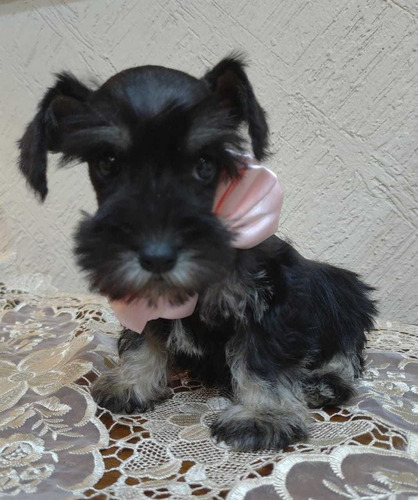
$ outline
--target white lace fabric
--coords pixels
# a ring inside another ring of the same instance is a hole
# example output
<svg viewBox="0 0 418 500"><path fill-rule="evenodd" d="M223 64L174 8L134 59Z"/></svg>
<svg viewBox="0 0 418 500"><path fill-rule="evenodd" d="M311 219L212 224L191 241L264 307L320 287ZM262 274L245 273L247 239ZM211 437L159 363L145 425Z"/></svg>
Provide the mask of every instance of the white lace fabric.
<svg viewBox="0 0 418 500"><path fill-rule="evenodd" d="M209 435L209 425L220 411L231 403L214 390L205 388L185 375L178 375L171 384L172 397L145 414L115 415L96 407L89 393L90 382L116 361L116 341L120 327L105 302L97 297L71 296L43 291L41 296L27 291L21 281L19 291L3 284L0 289L0 495L43 500L67 498L134 499L185 499L189 498L247 500L354 498L418 498L418 327L380 321L368 337L367 368L363 380L358 383L358 395L348 407L313 412L310 439L280 452L268 450L255 453L236 452L213 443Z"/></svg>

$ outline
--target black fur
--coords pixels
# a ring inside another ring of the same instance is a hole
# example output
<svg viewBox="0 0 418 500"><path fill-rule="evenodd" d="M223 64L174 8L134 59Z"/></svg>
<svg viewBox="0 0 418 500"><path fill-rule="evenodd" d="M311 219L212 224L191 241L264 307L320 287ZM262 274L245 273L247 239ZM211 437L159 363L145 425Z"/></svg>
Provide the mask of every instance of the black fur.
<svg viewBox="0 0 418 500"><path fill-rule="evenodd" d="M20 152L19 168L26 178L30 186L39 196L43 202L48 192L46 176L47 160L47 151L54 151L57 147L53 140L54 130L60 128L54 115L52 106L54 103L59 104L63 100L72 101L80 106L88 97L90 93L89 89L86 87L70 74L64 72L58 76L54 86L48 90L38 106L38 111L33 120L27 127L25 132L19 142Z"/></svg>
<svg viewBox="0 0 418 500"><path fill-rule="evenodd" d="M165 372L173 366L189 369L194 377L225 387L235 404L211 427L214 437L242 450L284 447L307 435L305 408L345 403L354 392L353 379L361 374L366 331L372 328L376 308L369 296L372 289L363 283L355 273L305 259L291 245L274 236L251 250L236 250L231 244L234 237L212 212L215 189L221 176L237 176L236 156L246 145L239 126L245 121L255 157L262 159L267 153L268 129L264 112L256 98L240 58L230 57L220 62L200 80L176 70L153 66L137 67L117 74L97 90L90 90L69 74L62 74L46 94L20 142L20 169L42 201L47 194L46 167L47 151L61 152L64 162L75 159L87 162L99 205L96 215L84 217L76 234L76 254L81 268L86 272L92 288L113 299L147 297L152 305L162 294L178 305L197 292L200 300L193 315L178 322L159 320L149 323L143 337L126 329L119 343L121 367L102 377L93 389L97 402L114 411L145 410L164 394ZM145 271L141 263L150 244L170 249L174 267L163 273Z"/></svg>

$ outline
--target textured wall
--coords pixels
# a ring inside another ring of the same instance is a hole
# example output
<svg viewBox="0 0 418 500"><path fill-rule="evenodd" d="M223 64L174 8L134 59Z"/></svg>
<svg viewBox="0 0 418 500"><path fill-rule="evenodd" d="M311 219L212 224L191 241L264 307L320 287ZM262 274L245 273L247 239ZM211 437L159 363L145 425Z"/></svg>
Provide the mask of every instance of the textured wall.
<svg viewBox="0 0 418 500"><path fill-rule="evenodd" d="M44 206L39 206L15 171L16 142L44 90L52 81L52 73L66 68L88 81L91 77L101 81L125 67L150 63L172 66L199 75L235 47L245 50L252 63L248 71L261 101L269 112L274 155L270 163L282 180L286 195L280 232L291 238L302 253L359 271L377 288L383 317L418 323L417 245L418 47L418 4L417 0L219 0L215 1L145 0L14 0L0 3L0 139L1 143L0 170L0 252L16 252L20 273L40 272L52 275L55 286L68 291L86 290L73 262L71 234L81 209L94 210L94 201L84 165L68 170L49 169L50 194Z"/></svg>

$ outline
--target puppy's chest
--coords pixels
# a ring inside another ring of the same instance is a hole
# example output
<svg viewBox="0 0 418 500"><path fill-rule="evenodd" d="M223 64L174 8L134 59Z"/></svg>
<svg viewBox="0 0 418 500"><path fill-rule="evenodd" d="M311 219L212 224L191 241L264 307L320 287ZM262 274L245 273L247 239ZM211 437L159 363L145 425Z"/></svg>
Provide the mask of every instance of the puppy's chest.
<svg viewBox="0 0 418 500"><path fill-rule="evenodd" d="M169 336L167 340L167 347L170 352L175 355L178 354L185 354L192 357L201 357L203 354L203 349L194 341L193 337L189 331L185 327L182 321L178 319L173 321L171 330Z"/></svg>
<svg viewBox="0 0 418 500"><path fill-rule="evenodd" d="M272 288L266 280L266 276L264 272L260 272L252 275L249 275L242 279L232 275L227 279L212 285L199 297L198 312L201 321L210 326L214 326L227 320L234 320L241 323L247 323L249 314L258 321L262 317L268 306L268 298L271 296Z"/></svg>
<svg viewBox="0 0 418 500"><path fill-rule="evenodd" d="M174 353L182 353L192 356L202 356L205 350L204 346L207 342L207 338L199 338L203 335L204 337L211 336L218 332L225 336L222 330L224 325L231 326L231 321L236 324L246 325L250 320L249 315L254 320L260 320L268 307L268 299L272 293L272 288L268 283L264 273L258 273L245 280L240 280L233 277L211 286L205 292L200 295L196 313L200 322L195 324L192 332L187 321L174 320L167 342L168 349Z"/></svg>

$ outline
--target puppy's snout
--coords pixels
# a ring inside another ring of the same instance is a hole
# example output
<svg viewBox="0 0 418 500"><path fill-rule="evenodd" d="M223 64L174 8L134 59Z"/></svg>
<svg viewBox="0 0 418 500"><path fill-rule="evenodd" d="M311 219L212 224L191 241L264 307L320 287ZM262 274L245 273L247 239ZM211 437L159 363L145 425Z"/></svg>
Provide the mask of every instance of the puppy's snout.
<svg viewBox="0 0 418 500"><path fill-rule="evenodd" d="M141 266L146 270L153 273L164 273L173 269L177 261L178 253L176 248L171 244L167 242L149 242L142 246L139 257Z"/></svg>

